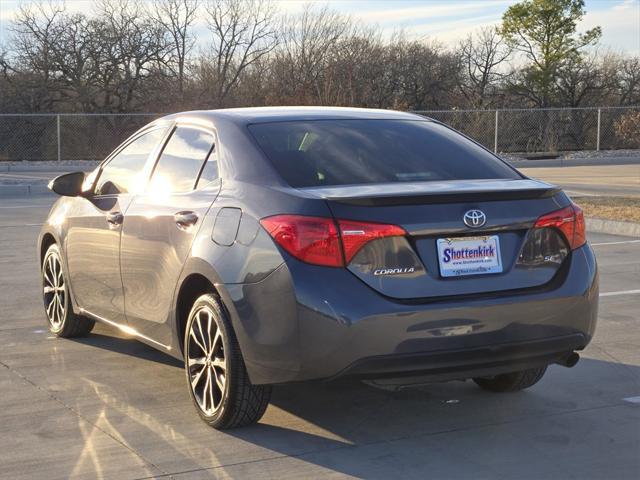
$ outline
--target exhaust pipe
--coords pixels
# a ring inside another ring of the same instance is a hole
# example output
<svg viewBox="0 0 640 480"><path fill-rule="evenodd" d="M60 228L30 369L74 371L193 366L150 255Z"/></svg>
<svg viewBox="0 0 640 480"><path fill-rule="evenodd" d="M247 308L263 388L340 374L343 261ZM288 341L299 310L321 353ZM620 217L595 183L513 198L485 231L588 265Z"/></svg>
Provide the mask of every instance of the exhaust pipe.
<svg viewBox="0 0 640 480"><path fill-rule="evenodd" d="M562 357L554 363L564 366L568 368L575 366L578 362L580 358L579 354L575 352L572 352Z"/></svg>

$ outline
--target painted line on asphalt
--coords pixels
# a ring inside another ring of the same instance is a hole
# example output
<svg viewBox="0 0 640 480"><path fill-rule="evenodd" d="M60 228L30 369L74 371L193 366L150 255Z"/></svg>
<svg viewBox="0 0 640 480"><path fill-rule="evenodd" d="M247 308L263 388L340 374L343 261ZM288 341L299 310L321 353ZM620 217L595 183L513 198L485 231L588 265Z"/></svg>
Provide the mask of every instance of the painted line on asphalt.
<svg viewBox="0 0 640 480"><path fill-rule="evenodd" d="M600 293L600 297L616 296L625 295L640 294L640 289L635 289L637 290L630 290L622 291L610 292Z"/></svg>
<svg viewBox="0 0 640 480"><path fill-rule="evenodd" d="M593 243L590 245L595 246L601 246L612 245L627 244L640 243L640 240L629 240L627 241L617 241L611 242Z"/></svg>
<svg viewBox="0 0 640 480"><path fill-rule="evenodd" d="M640 404L640 396L634 396L636 397L631 397L623 398L623 400L631 403L635 403Z"/></svg>
<svg viewBox="0 0 640 480"><path fill-rule="evenodd" d="M604 196L603 194L595 193L590 193L573 190L565 190L565 194L566 193L570 195L588 197L597 197Z"/></svg>

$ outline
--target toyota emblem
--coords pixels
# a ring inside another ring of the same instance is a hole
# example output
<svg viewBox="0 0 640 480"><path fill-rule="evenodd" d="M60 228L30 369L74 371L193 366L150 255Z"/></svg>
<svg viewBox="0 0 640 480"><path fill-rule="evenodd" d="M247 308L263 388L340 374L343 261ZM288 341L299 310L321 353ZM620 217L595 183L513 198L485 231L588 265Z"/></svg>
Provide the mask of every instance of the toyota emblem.
<svg viewBox="0 0 640 480"><path fill-rule="evenodd" d="M480 210L474 209L466 212L463 217L463 221L465 225L471 228L478 228L484 226L486 222L486 215Z"/></svg>

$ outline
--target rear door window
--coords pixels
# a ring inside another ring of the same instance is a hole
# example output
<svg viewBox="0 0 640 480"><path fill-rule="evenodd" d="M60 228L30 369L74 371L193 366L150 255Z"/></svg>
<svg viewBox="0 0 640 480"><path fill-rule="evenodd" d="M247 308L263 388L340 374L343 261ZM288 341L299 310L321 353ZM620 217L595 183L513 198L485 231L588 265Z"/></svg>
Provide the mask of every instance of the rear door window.
<svg viewBox="0 0 640 480"><path fill-rule="evenodd" d="M249 130L281 176L293 187L456 180L481 179L522 179L518 173L480 146L445 126L430 121L412 120L317 120L254 124L249 126Z"/></svg>
<svg viewBox="0 0 640 480"><path fill-rule="evenodd" d="M214 136L211 132L191 127L178 126L173 133L162 152L150 180L149 189L150 193L179 193L193 190L197 180L214 146Z"/></svg>

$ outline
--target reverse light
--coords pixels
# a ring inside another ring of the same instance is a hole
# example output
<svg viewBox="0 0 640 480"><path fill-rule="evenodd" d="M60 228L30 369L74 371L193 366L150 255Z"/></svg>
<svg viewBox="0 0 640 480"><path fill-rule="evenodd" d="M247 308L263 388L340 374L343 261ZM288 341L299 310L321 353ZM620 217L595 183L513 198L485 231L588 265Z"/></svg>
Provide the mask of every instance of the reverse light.
<svg viewBox="0 0 640 480"><path fill-rule="evenodd" d="M335 267L342 267L349 263L361 248L367 243L373 240L386 237L407 235L405 230L398 226L375 223L346 220L335 220L331 218L296 215L278 215L262 219L260 222L276 243L297 259L311 264Z"/></svg>
<svg viewBox="0 0 640 480"><path fill-rule="evenodd" d="M349 264L358 251L368 242L381 238L406 235L406 231L399 226L384 224L343 220L337 220L339 227L343 246L346 264Z"/></svg>
<svg viewBox="0 0 640 480"><path fill-rule="evenodd" d="M582 210L576 205L572 203L571 205L562 209L541 216L535 223L534 228L556 228L561 232L571 249L574 250L580 247L586 243L586 235L584 217Z"/></svg>

